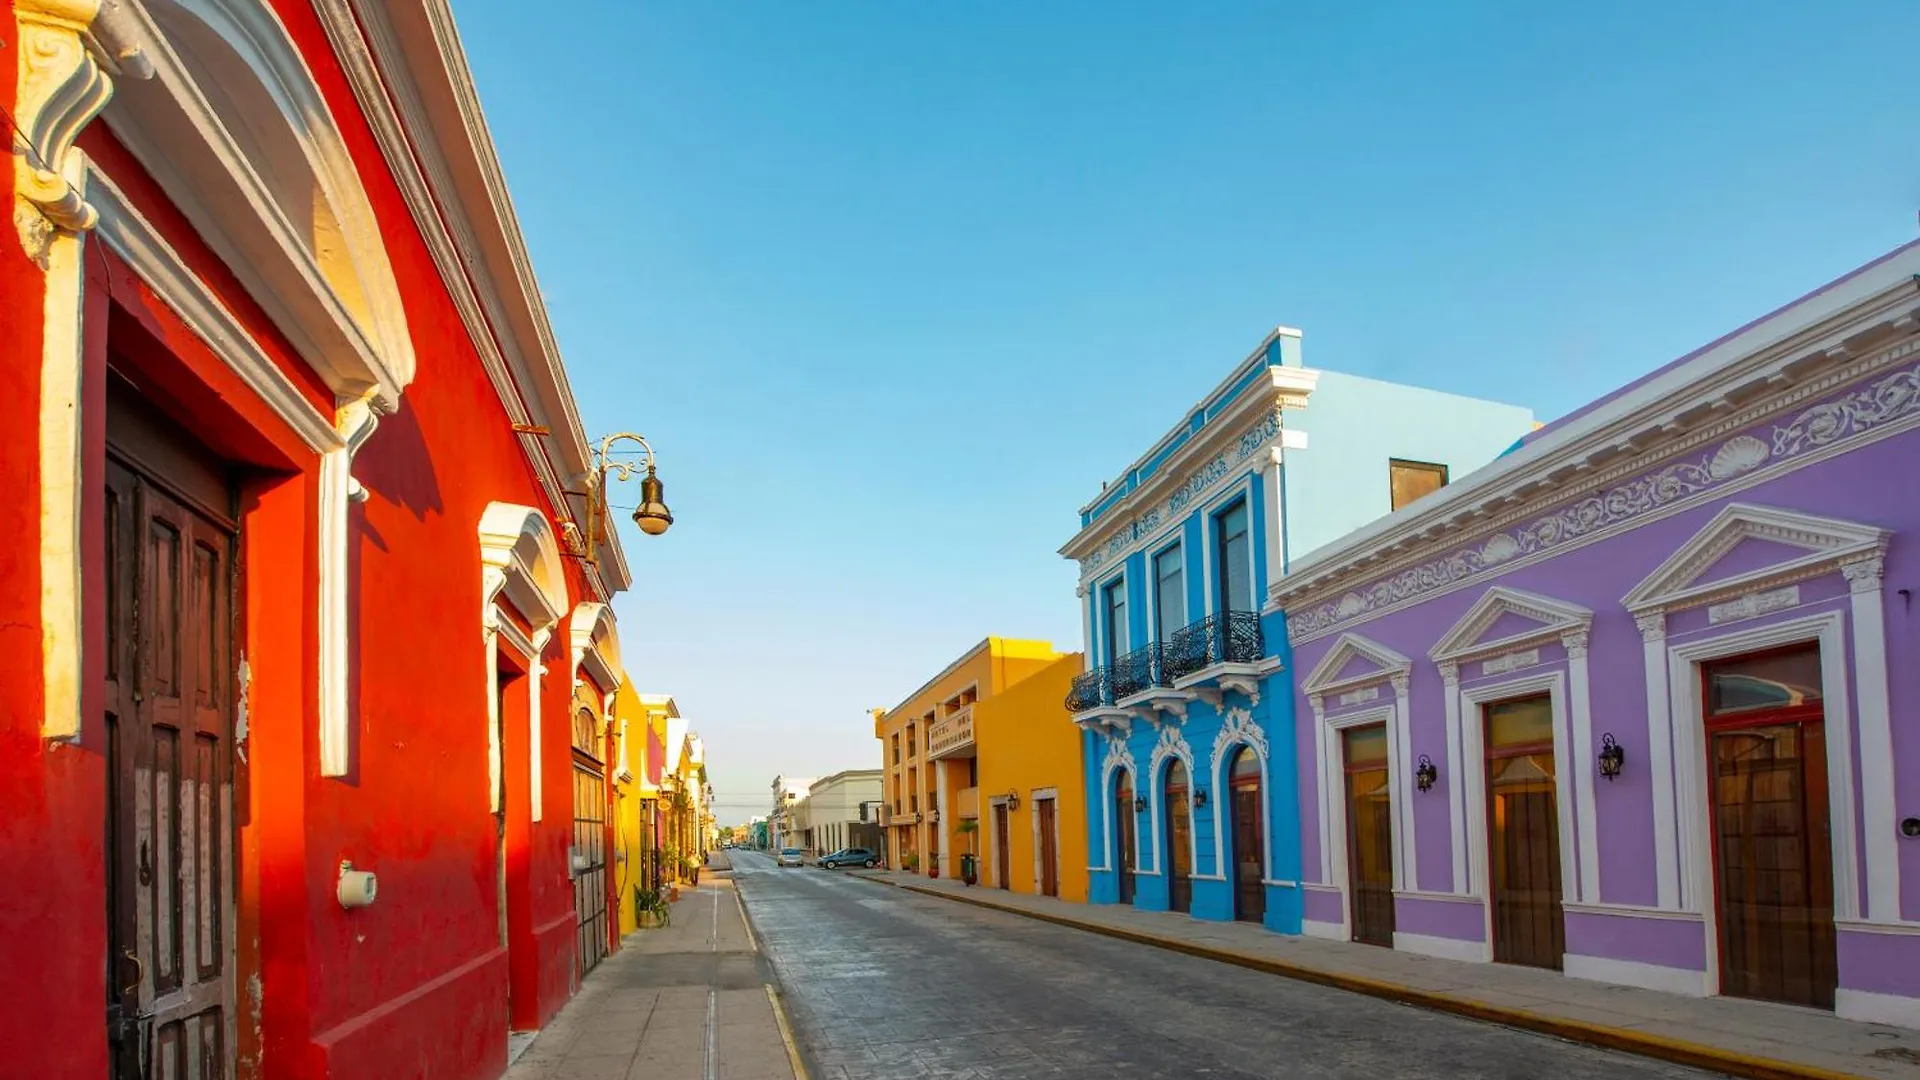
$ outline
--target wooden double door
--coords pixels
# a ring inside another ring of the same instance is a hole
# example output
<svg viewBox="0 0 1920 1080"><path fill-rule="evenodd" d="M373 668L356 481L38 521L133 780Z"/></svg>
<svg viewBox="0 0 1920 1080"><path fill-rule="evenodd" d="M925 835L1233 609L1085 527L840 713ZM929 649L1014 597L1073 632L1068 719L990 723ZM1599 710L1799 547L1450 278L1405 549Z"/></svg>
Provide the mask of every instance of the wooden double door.
<svg viewBox="0 0 1920 1080"><path fill-rule="evenodd" d="M1703 680L1721 990L1723 994L1833 1009L1837 974L1825 729L1818 649L1803 646L1705 665Z"/></svg>
<svg viewBox="0 0 1920 1080"><path fill-rule="evenodd" d="M573 727L573 793L574 815L571 860L577 925L577 976L585 977L609 952L608 910L608 792L604 767L596 751L600 751L600 721L589 709L576 709Z"/></svg>
<svg viewBox="0 0 1920 1080"><path fill-rule="evenodd" d="M1484 705L1484 732L1489 868L1493 958L1498 962L1561 970L1564 951L1563 886L1551 696L1542 694Z"/></svg>
<svg viewBox="0 0 1920 1080"><path fill-rule="evenodd" d="M114 379L109 391L104 574L86 586L103 590L106 613L104 727L107 774L106 873L108 919L107 1020L113 1080L222 1080L233 1075L235 1028L234 728L237 516L234 489L226 464Z"/></svg>
<svg viewBox="0 0 1920 1080"><path fill-rule="evenodd" d="M1352 940L1392 948L1395 924L1392 861L1392 817L1388 765L1388 743L1385 725L1375 724L1342 731L1346 810L1346 851Z"/></svg>
<svg viewBox="0 0 1920 1080"><path fill-rule="evenodd" d="M1263 922L1265 910L1265 873L1264 802L1259 758L1250 747L1241 747L1232 760L1229 783L1231 804L1231 852L1234 869L1235 918L1240 921Z"/></svg>
<svg viewBox="0 0 1920 1080"><path fill-rule="evenodd" d="M1059 892L1059 881L1056 802L1052 797L1034 799L1036 821L1040 879L1039 884L1041 896L1057 897Z"/></svg>
<svg viewBox="0 0 1920 1080"><path fill-rule="evenodd" d="M1132 904L1135 893L1135 840L1136 832L1134 794L1130 776L1122 770L1117 779L1112 806L1113 824L1112 835L1115 846L1111 863L1117 875L1118 903Z"/></svg>

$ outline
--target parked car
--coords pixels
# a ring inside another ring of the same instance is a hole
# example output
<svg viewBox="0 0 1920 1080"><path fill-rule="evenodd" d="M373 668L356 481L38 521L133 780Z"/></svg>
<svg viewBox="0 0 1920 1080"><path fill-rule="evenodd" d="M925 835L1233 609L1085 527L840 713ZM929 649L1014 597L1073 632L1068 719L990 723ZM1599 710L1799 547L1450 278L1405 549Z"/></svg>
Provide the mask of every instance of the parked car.
<svg viewBox="0 0 1920 1080"><path fill-rule="evenodd" d="M818 866L825 869L835 869L856 866L871 868L878 866L878 855L868 848L844 848L818 859Z"/></svg>
<svg viewBox="0 0 1920 1080"><path fill-rule="evenodd" d="M799 867L803 865L803 853L801 849L789 847L780 849L776 857L776 867Z"/></svg>

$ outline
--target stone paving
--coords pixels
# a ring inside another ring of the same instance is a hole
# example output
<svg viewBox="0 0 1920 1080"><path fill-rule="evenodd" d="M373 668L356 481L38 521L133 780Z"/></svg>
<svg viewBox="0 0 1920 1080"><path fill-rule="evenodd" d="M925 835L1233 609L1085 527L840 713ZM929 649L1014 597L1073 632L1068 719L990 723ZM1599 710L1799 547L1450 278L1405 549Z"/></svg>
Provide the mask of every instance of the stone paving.
<svg viewBox="0 0 1920 1080"><path fill-rule="evenodd" d="M1367 1078L1541 1080L1702 1080L1708 1073L1329 988L855 879L845 872L774 868L770 860L752 855L739 860L738 884L764 951L777 973L813 1080L1078 1080Z"/></svg>
<svg viewBox="0 0 1920 1080"><path fill-rule="evenodd" d="M507 1073L508 1080L796 1080L776 1010L771 981L727 874L709 872L696 890L683 890L667 927L634 932L585 979L580 991L532 1043ZM726 870L725 856L716 855L717 869Z"/></svg>
<svg viewBox="0 0 1920 1080"><path fill-rule="evenodd" d="M1249 924L1198 921L1183 915L1111 905L1083 905L895 872L853 871L854 875L937 895L996 905L1022 914L1157 939L1181 947L1240 955L1338 977L1350 977L1540 1018L1648 1036L1736 1057L1784 1063L1807 1075L1826 1074L1892 1080L1920 1080L1920 1031L1849 1021L1816 1010L1725 998L1696 998L1565 977L1555 973L1514 966L1449 961L1363 945L1275 934Z"/></svg>

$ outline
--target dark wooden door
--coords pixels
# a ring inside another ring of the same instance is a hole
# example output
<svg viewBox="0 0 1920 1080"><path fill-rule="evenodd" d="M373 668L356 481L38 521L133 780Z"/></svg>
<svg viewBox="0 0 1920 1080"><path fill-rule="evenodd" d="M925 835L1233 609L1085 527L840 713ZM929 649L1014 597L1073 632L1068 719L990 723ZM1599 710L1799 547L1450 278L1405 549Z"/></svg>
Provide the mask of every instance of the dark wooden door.
<svg viewBox="0 0 1920 1080"><path fill-rule="evenodd" d="M1834 926L1831 839L1818 650L1805 647L1709 665L1704 673L1721 985L1724 994L1830 1009L1834 1006L1837 966Z"/></svg>
<svg viewBox="0 0 1920 1080"><path fill-rule="evenodd" d="M577 709L574 721L573 779L574 783L574 826L571 852L577 926L577 974L582 977L594 968L608 952L606 881L606 784L602 765L592 752L598 748L598 720L590 710Z"/></svg>
<svg viewBox="0 0 1920 1080"><path fill-rule="evenodd" d="M1495 961L1560 970L1564 951L1564 924L1555 759L1552 744L1552 710L1549 696L1541 695L1486 705L1485 712L1489 847L1494 957Z"/></svg>
<svg viewBox="0 0 1920 1080"><path fill-rule="evenodd" d="M1242 747L1233 758L1230 783L1232 815L1232 856L1234 865L1235 917L1239 921L1263 922L1265 909L1264 860L1264 802L1258 758L1251 748Z"/></svg>
<svg viewBox="0 0 1920 1080"><path fill-rule="evenodd" d="M1056 802L1051 798L1035 799L1036 820L1038 831L1038 848L1040 863L1040 891L1043 896L1056 897L1059 891L1059 872L1056 829L1057 825Z"/></svg>
<svg viewBox="0 0 1920 1080"><path fill-rule="evenodd" d="M1346 781L1348 878L1353 941L1392 947L1395 922L1392 871L1392 836L1387 734L1383 724L1345 730L1342 735Z"/></svg>
<svg viewBox="0 0 1920 1080"><path fill-rule="evenodd" d="M1122 772L1117 782L1113 807L1114 823L1113 835L1116 847L1112 863L1118 876L1118 897L1121 904L1132 904L1135 893L1135 811L1132 785L1128 774Z"/></svg>
<svg viewBox="0 0 1920 1080"><path fill-rule="evenodd" d="M1168 869L1169 905L1171 911L1186 913L1191 912L1192 896L1192 839L1189 776L1184 763L1176 759L1167 765L1164 791L1165 803L1163 830L1166 837L1165 865Z"/></svg>
<svg viewBox="0 0 1920 1080"><path fill-rule="evenodd" d="M1006 803L994 805L996 884L1001 890L1010 890L1009 812Z"/></svg>
<svg viewBox="0 0 1920 1080"><path fill-rule="evenodd" d="M226 467L164 420L110 391L104 588L108 628L104 727L107 757L108 1023L115 1080L178 1078L222 1080L233 1075L235 986L234 795L233 752L236 522Z"/></svg>

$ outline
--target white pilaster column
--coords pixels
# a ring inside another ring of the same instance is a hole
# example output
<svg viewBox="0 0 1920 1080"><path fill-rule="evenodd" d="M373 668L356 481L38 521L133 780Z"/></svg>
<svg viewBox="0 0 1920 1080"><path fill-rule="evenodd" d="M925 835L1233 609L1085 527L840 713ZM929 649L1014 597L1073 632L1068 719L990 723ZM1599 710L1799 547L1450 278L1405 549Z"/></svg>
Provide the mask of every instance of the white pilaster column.
<svg viewBox="0 0 1920 1080"><path fill-rule="evenodd" d="M1315 693L1308 698L1313 716L1316 763L1316 783L1317 833L1319 840L1320 884L1333 884L1332 816L1337 810L1335 803L1335 784L1340 771L1336 745L1327 728L1324 712L1325 698Z"/></svg>
<svg viewBox="0 0 1920 1080"><path fill-rule="evenodd" d="M1581 629L1563 634L1561 639L1567 653L1569 674L1569 707L1574 760L1567 763L1575 794L1575 832L1578 855L1577 895L1582 902L1599 902L1599 867L1597 840L1594 740L1592 730L1589 663L1588 656L1589 630Z"/></svg>
<svg viewBox="0 0 1920 1080"><path fill-rule="evenodd" d="M488 798L490 812L497 814L502 810L503 753L499 707L498 632L492 607L489 603L484 620L483 631L485 650L487 700L486 704L489 781Z"/></svg>
<svg viewBox="0 0 1920 1080"><path fill-rule="evenodd" d="M544 651L552 635L551 628L537 632L532 638L533 654L529 659L529 762L530 778L529 791L530 819L534 822L543 821L542 741L542 723L541 700L542 677L549 670L544 662Z"/></svg>
<svg viewBox="0 0 1920 1080"><path fill-rule="evenodd" d="M1283 450L1279 447L1272 447L1261 464L1259 482L1262 486L1263 498L1266 508L1264 533L1266 566L1266 583L1268 590L1284 576L1286 552L1286 518L1282 480Z"/></svg>
<svg viewBox="0 0 1920 1080"><path fill-rule="evenodd" d="M1682 885L1674 763L1675 718L1670 695L1666 641L1666 617L1663 611L1636 615L1636 624L1643 639L1643 660L1648 718L1646 750L1653 803L1653 859L1656 871L1656 902L1661 909L1679 910L1686 906Z"/></svg>
<svg viewBox="0 0 1920 1080"><path fill-rule="evenodd" d="M1412 794L1415 788L1411 782L1413 772L1410 730L1410 672L1399 672L1390 676L1396 699L1395 714L1388 728L1390 743L1390 797L1393 809L1394 825L1392 839L1396 850L1397 889L1418 890L1416 831Z"/></svg>
<svg viewBox="0 0 1920 1080"><path fill-rule="evenodd" d="M1448 808L1450 843L1452 860L1452 891L1458 894L1474 894L1477 884L1470 879L1464 773L1467 768L1459 686L1459 670L1457 662L1442 662L1439 667L1443 682L1443 702L1447 740L1448 772L1444 779L1448 790Z"/></svg>
<svg viewBox="0 0 1920 1080"><path fill-rule="evenodd" d="M1876 553L1872 557L1841 565L1849 585L1853 636L1856 720L1859 741L1861 814L1867 884L1865 918L1876 923L1900 922L1900 873L1894 789L1892 736L1882 584L1883 557Z"/></svg>

